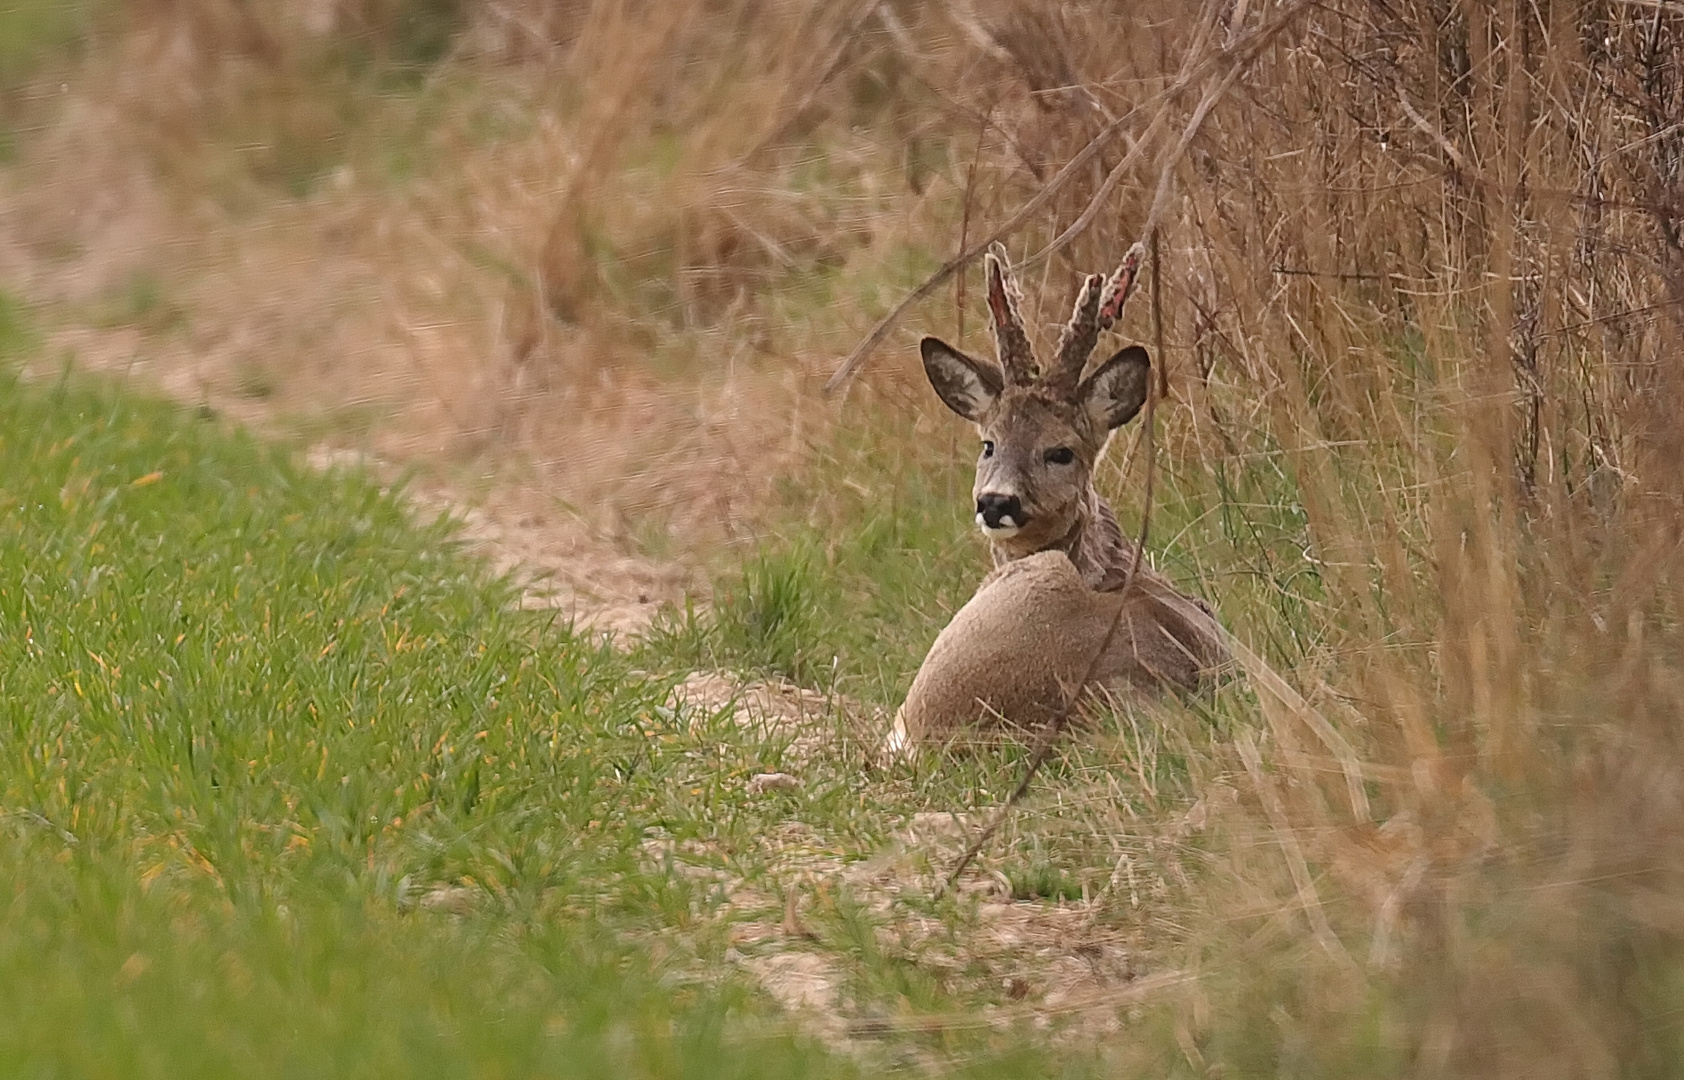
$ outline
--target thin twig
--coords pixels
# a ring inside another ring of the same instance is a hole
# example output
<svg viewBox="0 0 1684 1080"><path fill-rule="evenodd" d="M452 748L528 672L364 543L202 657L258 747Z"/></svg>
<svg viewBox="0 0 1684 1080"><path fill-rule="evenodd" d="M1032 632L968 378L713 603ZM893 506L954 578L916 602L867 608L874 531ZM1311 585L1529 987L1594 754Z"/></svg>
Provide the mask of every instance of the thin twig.
<svg viewBox="0 0 1684 1080"><path fill-rule="evenodd" d="M865 24L878 9L880 0L864 0L840 32L836 34L831 54L819 70L820 74L805 90L794 108L778 117L773 127L767 130L753 146L733 163L731 169L744 169L779 140L812 106L821 91L841 69Z"/></svg>
<svg viewBox="0 0 1684 1080"><path fill-rule="evenodd" d="M1118 606L1103 638L1079 680L1068 690L1060 708L1044 727L1023 777L989 822L964 852L937 893L938 897L953 889L962 873L998 831L1011 811L1027 792L1038 771L1049 757L1085 689L1094 677L1103 658L1108 654L1119 628L1146 549L1152 503L1155 472L1155 406L1158 395L1149 385L1142 426L1146 447L1146 474L1140 532L1134 556L1119 592ZM1155 343L1162 363L1162 332L1158 238L1155 229L1150 237L1153 256L1153 313L1155 325Z"/></svg>
<svg viewBox="0 0 1684 1080"><path fill-rule="evenodd" d="M1106 633L1080 679L1068 693L1061 707L1045 726L1023 777L989 822L967 848L937 892L938 897L953 889L963 872L996 833L1017 803L1022 799L1056 743L1083 692L1107 654L1121 624L1129 594L1145 555L1155 479L1155 404L1160 395L1149 388L1143 421L1146 444L1146 477L1140 534L1134 558L1120 591L1119 604ZM1188 121L1173 152L1165 159L1142 239L1150 243L1153 255L1153 313L1155 346L1161 366L1164 362L1163 326L1161 306L1161 265L1159 261L1159 222L1166 209L1176 167L1214 104L1230 89L1245 65L1239 62L1204 95ZM1293 17L1308 6L1308 0L1302 0L1289 11L1242 41L1248 60ZM1233 47L1222 54L1233 55L1239 48Z"/></svg>
<svg viewBox="0 0 1684 1080"><path fill-rule="evenodd" d="M1458 169L1464 172L1470 171L1467 160L1442 132L1423 117L1410 103L1406 95L1400 90L1398 100L1403 112L1418 129L1436 144Z"/></svg>
<svg viewBox="0 0 1684 1080"><path fill-rule="evenodd" d="M968 242L975 185L976 170L981 156L984 134L990 117L983 114L979 120L976 148L966 174L966 183L963 197L959 247L962 252ZM955 293L956 323L956 340L963 340L966 303L965 279L962 275L957 277Z"/></svg>
<svg viewBox="0 0 1684 1080"><path fill-rule="evenodd" d="M1146 131L1135 142L1123 159L1105 177L1076 220L1041 250L1024 262L1023 266L1034 266L1062 250L1090 227L1114 189L1140 152L1156 142L1159 131L1171 113L1166 107L1157 113ZM1199 31L1194 43L1195 51L1202 48L1216 22L1214 10L1208 2L1200 16ZM1194 52L1190 51L1177 74L1176 85L1188 85L1187 78L1194 65ZM1150 231L1150 220L1146 232Z"/></svg>
<svg viewBox="0 0 1684 1080"><path fill-rule="evenodd" d="M1280 276L1295 276L1344 281L1389 280L1405 277L1401 274L1383 273L1318 271L1309 269L1278 265L1271 267L1271 273Z"/></svg>
<svg viewBox="0 0 1684 1080"><path fill-rule="evenodd" d="M1087 230L1097 218L1104 202L1138 152L1154 141L1159 128L1168 115L1166 110L1157 115L1148 131L1106 178L1077 219L1044 248L1022 264L1033 265L1061 250ZM1228 91L1244 69L1244 63L1236 63L1223 78L1207 91L1184 126L1181 138L1167 160L1171 163L1179 161L1215 103ZM1172 188L1173 168L1167 167L1161 171L1144 233L1153 237L1155 243L1156 225L1167 207L1169 193Z"/></svg>
<svg viewBox="0 0 1684 1080"><path fill-rule="evenodd" d="M1130 110L1096 136L1004 224L947 262L884 316L842 363L823 388L825 394L830 394L848 382L905 311L940 288L953 274L967 266L997 242L1013 232L1032 217L1080 171L1138 110Z"/></svg>
<svg viewBox="0 0 1684 1080"><path fill-rule="evenodd" d="M1244 766L1263 805L1286 860L1302 908L1310 924L1313 936L1326 952L1348 970L1354 969L1354 964L1328 921L1308 867L1308 861L1287 816L1282 800L1262 768L1261 756L1251 732L1242 732L1235 742Z"/></svg>
<svg viewBox="0 0 1684 1080"><path fill-rule="evenodd" d="M930 295L956 273L1029 220L1097 154L1145 104L1137 105L1105 127L1010 219L986 237L947 262L886 314L846 357L822 389L827 396L847 384L907 310ZM1235 66L1221 82L1218 93L1201 102L1190 131L1184 131L1182 142L1170 156L1160 182L1153 215L1155 221L1165 192L1169 167L1175 164L1212 103L1231 86L1234 79L1265 46L1303 12L1310 7L1313 0L1300 0L1274 19L1232 45L1220 48L1151 100L1168 106L1189 86L1230 60Z"/></svg>

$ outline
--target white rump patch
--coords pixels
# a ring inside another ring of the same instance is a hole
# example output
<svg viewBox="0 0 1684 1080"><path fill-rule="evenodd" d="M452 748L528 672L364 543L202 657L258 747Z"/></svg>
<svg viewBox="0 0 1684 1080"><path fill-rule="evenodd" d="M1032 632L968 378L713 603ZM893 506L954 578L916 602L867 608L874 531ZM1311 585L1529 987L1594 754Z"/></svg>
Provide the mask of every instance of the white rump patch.
<svg viewBox="0 0 1684 1080"><path fill-rule="evenodd" d="M901 711L897 710L883 748L885 756L891 760L899 760L908 756L913 749L913 741Z"/></svg>

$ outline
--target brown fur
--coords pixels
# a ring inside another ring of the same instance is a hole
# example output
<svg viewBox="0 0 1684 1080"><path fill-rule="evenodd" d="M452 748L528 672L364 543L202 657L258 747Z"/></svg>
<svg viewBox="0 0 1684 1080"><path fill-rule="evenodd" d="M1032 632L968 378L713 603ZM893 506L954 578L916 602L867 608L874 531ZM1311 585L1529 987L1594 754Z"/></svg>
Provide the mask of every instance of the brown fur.
<svg viewBox="0 0 1684 1080"><path fill-rule="evenodd" d="M951 741L968 733L1039 728L1055 718L1099 649L1114 619L1119 623L1110 645L1095 667L1090 687L1118 693L1159 693L1164 687L1195 688L1204 672L1228 659L1220 628L1202 604L1178 592L1160 575L1145 568L1129 591L1097 592L1087 587L1063 552L1046 551L1013 561L990 576L935 640L897 717L898 741Z"/></svg>
<svg viewBox="0 0 1684 1080"><path fill-rule="evenodd" d="M1009 278L997 253L989 258L988 281L1003 369L980 363L932 337L920 343L927 374L944 403L976 424L984 442L974 485L978 522L989 539L996 569L936 640L914 682L896 725L902 737L947 739L980 726L1035 727L1063 711L1077 680L1093 664L1092 687L1154 694L1164 687L1193 688L1203 673L1229 659L1224 634L1207 605L1176 590L1165 577L1142 565L1125 591L1137 554L1091 477L1113 430L1137 414L1146 397L1151 362L1143 348L1124 348L1082 379L1087 353L1120 309L1138 260L1131 261L1109 278L1088 277L1051 372L1038 378L1016 312ZM1104 656L1094 659L1114 620L1118 627Z"/></svg>

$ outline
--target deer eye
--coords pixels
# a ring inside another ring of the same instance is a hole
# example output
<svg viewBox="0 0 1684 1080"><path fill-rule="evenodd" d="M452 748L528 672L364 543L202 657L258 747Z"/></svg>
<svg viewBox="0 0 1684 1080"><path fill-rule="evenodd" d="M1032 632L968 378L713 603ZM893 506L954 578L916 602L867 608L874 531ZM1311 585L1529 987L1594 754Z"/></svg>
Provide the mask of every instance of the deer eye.
<svg viewBox="0 0 1684 1080"><path fill-rule="evenodd" d="M1067 465L1073 463L1075 456L1073 450L1068 447L1057 447L1046 452L1044 458L1048 463L1059 465Z"/></svg>
<svg viewBox="0 0 1684 1080"><path fill-rule="evenodd" d="M986 459L993 456L995 449L995 443L991 440L984 440L982 446L982 457Z"/></svg>

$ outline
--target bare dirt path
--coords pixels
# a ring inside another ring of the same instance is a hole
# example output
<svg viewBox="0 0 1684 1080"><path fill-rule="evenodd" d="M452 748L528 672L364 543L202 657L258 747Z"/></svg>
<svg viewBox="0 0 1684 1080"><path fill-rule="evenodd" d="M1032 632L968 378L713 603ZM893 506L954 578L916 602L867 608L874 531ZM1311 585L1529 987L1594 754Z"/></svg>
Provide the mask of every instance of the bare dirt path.
<svg viewBox="0 0 1684 1080"><path fill-rule="evenodd" d="M403 495L421 521L446 514L460 523L458 535L469 552L486 560L496 574L511 574L521 583L523 607L556 609L579 627L623 637L644 632L663 607L706 604L708 592L702 556L692 548L660 561L638 553L626 538L606 535L539 483L491 475L469 490L431 474L425 449L411 446L414 456L402 461L323 443L310 447L304 460L315 469L361 468L388 483L411 471ZM205 405L259 432L287 434L296 428L282 410L238 395L220 393L202 377L216 359L186 355L182 349L165 347L162 357L136 360L149 351L145 342L128 330L74 326L49 332L43 357L28 372L38 378L55 377L67 361L76 369L130 377L146 389L189 404Z"/></svg>
<svg viewBox="0 0 1684 1080"><path fill-rule="evenodd" d="M495 489L474 500L437 482L411 485L407 497L421 514L447 513L461 522L461 536L470 551L485 558L498 573L514 573L523 585L522 606L557 609L579 627L623 637L643 632L664 607L705 602L706 585L697 566L676 561L662 562L626 552L623 547L594 533L589 526L537 492L510 485Z"/></svg>
<svg viewBox="0 0 1684 1080"><path fill-rule="evenodd" d="M388 478L407 471L411 498L422 513L447 509L464 522L465 540L501 571L519 571L528 583L526 603L558 608L593 628L622 633L642 629L663 604L705 600L707 571L730 546L752 540L780 480L799 470L828 412L811 393L809 373L780 354L771 359L714 331L663 330L664 339L610 311L573 323L532 316L525 293L461 252L475 244L521 249L498 230L518 219L521 234L541 234L549 212L527 204L530 190L492 169L465 195L420 182L395 195L389 184L362 183L349 165L307 198L254 197L249 206L158 174L111 108L68 108L24 161L0 171L0 290L25 302L45 344L30 374L51 378L66 367L112 375L276 438L306 446L318 464L362 459ZM553 175L555 162L528 162L533 177Z"/></svg>

